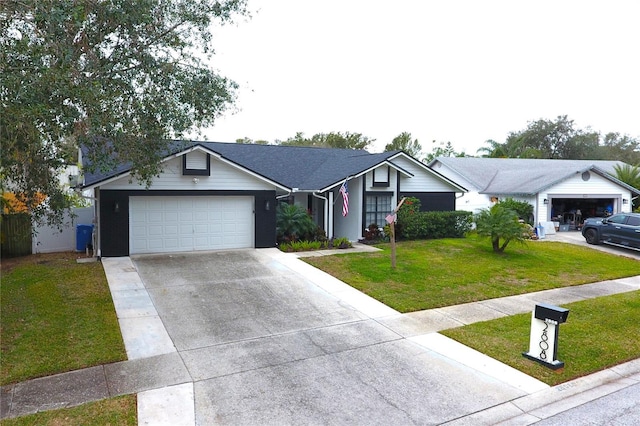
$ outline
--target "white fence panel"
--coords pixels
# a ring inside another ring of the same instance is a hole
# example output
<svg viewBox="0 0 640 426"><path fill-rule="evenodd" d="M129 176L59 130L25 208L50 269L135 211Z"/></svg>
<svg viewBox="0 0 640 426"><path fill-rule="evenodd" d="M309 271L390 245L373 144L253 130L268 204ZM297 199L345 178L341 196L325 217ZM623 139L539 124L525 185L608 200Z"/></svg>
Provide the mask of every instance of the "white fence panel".
<svg viewBox="0 0 640 426"><path fill-rule="evenodd" d="M64 225L61 230L55 227L51 227L46 225L36 225L34 235L32 241L32 253L45 253L71 251L76 251L76 225L90 225L94 223L94 207L88 207L86 208L78 208L72 209L76 217L65 216Z"/></svg>

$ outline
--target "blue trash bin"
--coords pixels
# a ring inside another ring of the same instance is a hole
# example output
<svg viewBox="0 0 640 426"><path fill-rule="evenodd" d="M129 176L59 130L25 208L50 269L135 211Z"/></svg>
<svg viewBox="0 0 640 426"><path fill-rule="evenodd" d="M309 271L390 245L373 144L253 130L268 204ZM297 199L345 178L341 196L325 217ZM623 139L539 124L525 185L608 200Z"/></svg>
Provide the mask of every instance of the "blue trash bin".
<svg viewBox="0 0 640 426"><path fill-rule="evenodd" d="M84 252L88 246L92 244L92 235L94 224L86 225L79 224L76 228L76 250L80 252L80 251Z"/></svg>

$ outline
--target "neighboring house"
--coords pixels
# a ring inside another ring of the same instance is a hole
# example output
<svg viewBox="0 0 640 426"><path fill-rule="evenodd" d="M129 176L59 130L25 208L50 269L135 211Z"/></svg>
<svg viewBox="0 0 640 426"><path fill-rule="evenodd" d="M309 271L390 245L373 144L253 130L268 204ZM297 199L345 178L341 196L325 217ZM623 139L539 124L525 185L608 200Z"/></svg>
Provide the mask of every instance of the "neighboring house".
<svg viewBox="0 0 640 426"><path fill-rule="evenodd" d="M175 147L164 159L162 172L147 189L144 183L130 180L129 166L123 165L109 173L85 173L83 190L93 189L96 199L97 247L99 256L123 256L131 254L221 249L274 247L276 243L276 204L280 201L294 203L307 209L317 224L326 231L328 237L346 237L351 240L362 239L363 231L372 223L383 226L387 215L394 209L401 197L412 196L420 198L423 210L456 210L456 194L465 193L465 189L401 151L373 154L360 150L204 142L176 142ZM342 217L343 199L338 190L346 179L348 183L349 203L348 215Z"/></svg>
<svg viewBox="0 0 640 426"><path fill-rule="evenodd" d="M456 204L457 209L477 213L480 209L490 207L494 202L508 198L525 201L534 206L534 223L556 221L567 225L572 229L578 229L585 218L631 211L632 199L639 195L640 191L616 179L614 166L622 166L626 163L618 161L484 158L450 157L438 157L428 165L441 174L470 190Z"/></svg>

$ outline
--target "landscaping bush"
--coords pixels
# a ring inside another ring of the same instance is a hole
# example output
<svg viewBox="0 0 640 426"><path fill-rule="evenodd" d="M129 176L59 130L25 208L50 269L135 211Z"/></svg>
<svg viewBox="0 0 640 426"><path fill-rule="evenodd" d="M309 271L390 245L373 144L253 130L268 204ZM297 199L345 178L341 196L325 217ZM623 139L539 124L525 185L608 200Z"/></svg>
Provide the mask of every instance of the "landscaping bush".
<svg viewBox="0 0 640 426"><path fill-rule="evenodd" d="M473 217L471 212L459 211L438 211L420 212L420 202L417 198L409 197L403 204L399 210L397 222L395 229L397 238L408 240L425 239L452 238L457 238L464 237L467 232L471 230Z"/></svg>
<svg viewBox="0 0 640 426"><path fill-rule="evenodd" d="M365 244L375 244L389 241L389 232L384 230L374 223L371 223L364 231L363 235L363 239L358 242Z"/></svg>
<svg viewBox="0 0 640 426"><path fill-rule="evenodd" d="M342 237L338 238L333 238L330 242L330 248L335 248L342 249L351 248L352 246L351 242L345 237Z"/></svg>
<svg viewBox="0 0 640 426"><path fill-rule="evenodd" d="M504 200L499 202L500 206L507 209L513 210L518 216L522 220L528 224L533 226L533 206L527 202L519 201L515 200L512 198L507 198Z"/></svg>

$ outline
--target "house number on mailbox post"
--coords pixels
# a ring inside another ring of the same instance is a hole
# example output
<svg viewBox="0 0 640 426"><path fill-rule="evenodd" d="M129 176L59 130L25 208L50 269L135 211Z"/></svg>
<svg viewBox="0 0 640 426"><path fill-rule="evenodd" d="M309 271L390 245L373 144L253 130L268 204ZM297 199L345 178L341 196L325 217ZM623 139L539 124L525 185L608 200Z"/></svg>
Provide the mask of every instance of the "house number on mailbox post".
<svg viewBox="0 0 640 426"><path fill-rule="evenodd" d="M555 370L564 367L564 362L557 361L557 351L559 324L566 322L570 310L545 303L540 303L535 306L532 317L529 352L523 353L526 358L533 360Z"/></svg>

